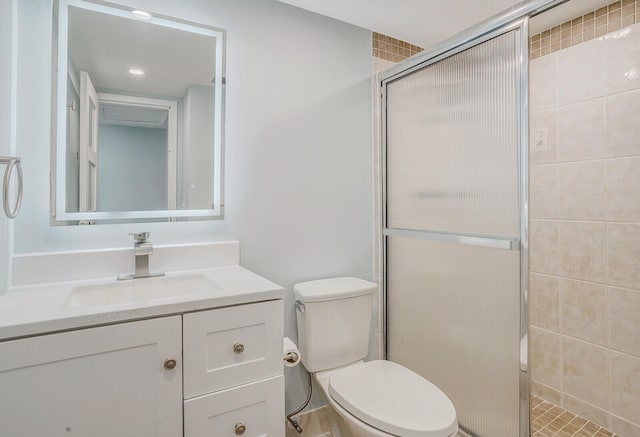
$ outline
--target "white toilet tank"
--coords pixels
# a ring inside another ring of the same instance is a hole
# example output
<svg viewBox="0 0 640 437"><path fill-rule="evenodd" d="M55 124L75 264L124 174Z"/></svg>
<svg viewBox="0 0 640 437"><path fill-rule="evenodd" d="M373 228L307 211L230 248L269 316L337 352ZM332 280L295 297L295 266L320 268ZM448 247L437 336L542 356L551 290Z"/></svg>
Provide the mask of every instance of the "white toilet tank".
<svg viewBox="0 0 640 437"><path fill-rule="evenodd" d="M364 359L368 353L374 293L378 290L376 284L356 278L347 277L327 279L299 283L294 286L294 294L297 304L298 345L301 351L303 365L310 372L316 372L338 367Z"/></svg>

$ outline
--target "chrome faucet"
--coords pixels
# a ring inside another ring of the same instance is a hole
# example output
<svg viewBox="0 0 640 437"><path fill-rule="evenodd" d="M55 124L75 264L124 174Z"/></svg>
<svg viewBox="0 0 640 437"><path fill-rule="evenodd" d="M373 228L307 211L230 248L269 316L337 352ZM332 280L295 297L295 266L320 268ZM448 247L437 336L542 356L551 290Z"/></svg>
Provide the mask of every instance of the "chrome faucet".
<svg viewBox="0 0 640 437"><path fill-rule="evenodd" d="M124 280L146 278L158 276L164 276L164 273L151 273L149 270L149 255L153 254L153 247L150 241L148 241L149 236L149 232L143 232L141 233L131 233L134 239L134 244L133 253L134 257L133 266L133 273L131 274L118 276L118 280Z"/></svg>

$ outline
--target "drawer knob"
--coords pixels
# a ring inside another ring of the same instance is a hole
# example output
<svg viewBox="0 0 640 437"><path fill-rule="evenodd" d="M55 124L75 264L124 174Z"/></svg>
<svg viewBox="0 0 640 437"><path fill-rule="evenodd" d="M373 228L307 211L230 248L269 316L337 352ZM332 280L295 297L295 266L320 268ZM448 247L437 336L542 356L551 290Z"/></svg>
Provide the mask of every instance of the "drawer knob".
<svg viewBox="0 0 640 437"><path fill-rule="evenodd" d="M175 359L169 358L164 361L164 368L167 370L171 370L175 369L177 365L177 361Z"/></svg>
<svg viewBox="0 0 640 437"><path fill-rule="evenodd" d="M237 423L234 428L235 432L235 434L239 436L244 434L246 431L246 426L242 423Z"/></svg>
<svg viewBox="0 0 640 437"><path fill-rule="evenodd" d="M235 343L233 346L233 350L235 354L240 354L244 352L244 345L241 343Z"/></svg>

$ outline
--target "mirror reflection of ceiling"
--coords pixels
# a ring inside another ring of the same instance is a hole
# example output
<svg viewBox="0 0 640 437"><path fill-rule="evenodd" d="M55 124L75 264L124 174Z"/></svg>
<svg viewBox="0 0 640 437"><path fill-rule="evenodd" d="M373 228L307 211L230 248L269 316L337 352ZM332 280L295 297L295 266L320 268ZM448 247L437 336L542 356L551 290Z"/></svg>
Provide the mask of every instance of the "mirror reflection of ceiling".
<svg viewBox="0 0 640 437"><path fill-rule="evenodd" d="M75 7L69 7L69 56L77 71L87 71L98 91L108 91L129 92L138 94L181 98L189 85L211 86L215 68L215 40L211 37L183 31L150 23L142 20L124 18ZM144 69L145 75L138 77L129 74L130 68Z"/></svg>
<svg viewBox="0 0 640 437"><path fill-rule="evenodd" d="M102 125L108 125L138 127L161 129L167 129L168 123L168 111L165 109L157 109L135 106L130 106L117 104L101 103L99 111L99 123Z"/></svg>

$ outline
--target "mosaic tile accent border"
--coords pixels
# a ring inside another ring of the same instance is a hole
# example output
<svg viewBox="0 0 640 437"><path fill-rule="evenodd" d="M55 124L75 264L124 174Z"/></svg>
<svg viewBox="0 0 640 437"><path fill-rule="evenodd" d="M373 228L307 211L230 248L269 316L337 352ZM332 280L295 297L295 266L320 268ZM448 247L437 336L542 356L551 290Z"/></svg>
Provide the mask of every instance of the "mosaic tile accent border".
<svg viewBox="0 0 640 437"><path fill-rule="evenodd" d="M593 423L551 403L545 401L535 396L531 396L531 433L532 437L550 437L554 436L563 437L622 437L611 432Z"/></svg>
<svg viewBox="0 0 640 437"><path fill-rule="evenodd" d="M581 43L620 29L640 22L640 0L619 0L557 26L530 37L529 42L530 59L534 59Z"/></svg>
<svg viewBox="0 0 640 437"><path fill-rule="evenodd" d="M386 35L374 32L372 38L373 52L373 56L379 58L394 62L399 62L424 50L423 48L391 37Z"/></svg>

